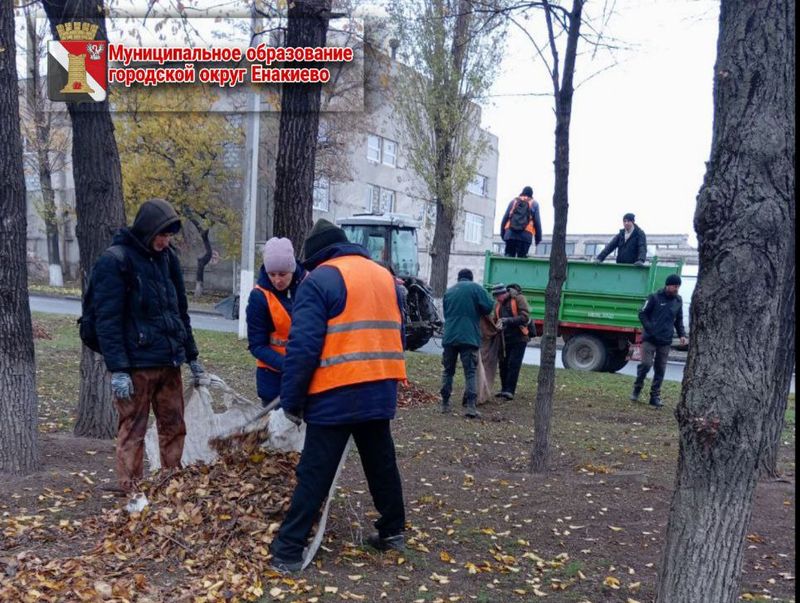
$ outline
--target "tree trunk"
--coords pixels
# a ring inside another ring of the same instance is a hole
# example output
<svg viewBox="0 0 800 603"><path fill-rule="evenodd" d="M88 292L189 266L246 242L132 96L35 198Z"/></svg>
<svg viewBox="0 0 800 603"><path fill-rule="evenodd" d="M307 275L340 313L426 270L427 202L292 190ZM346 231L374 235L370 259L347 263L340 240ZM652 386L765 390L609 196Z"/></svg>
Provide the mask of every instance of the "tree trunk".
<svg viewBox="0 0 800 603"><path fill-rule="evenodd" d="M3 142L4 150L0 155L0 271L0 472L27 473L35 471L39 464L37 429L38 420L34 349L27 283L26 222L26 195L23 166L23 153L20 129L18 87L14 30L14 10L11 2L3 2L0 6L0 82L0 138Z"/></svg>
<svg viewBox="0 0 800 603"><path fill-rule="evenodd" d="M80 272L83 290L97 257L110 245L113 233L125 223L120 164L108 102L99 103L68 103L68 109L72 123L72 157L76 196L77 236L80 254ZM75 435L99 438L114 438L117 430L116 412L113 406L109 381L104 363L84 348L81 358L81 381ZM43 4L55 37L57 24L78 19L95 23L100 27L97 39L107 39L104 16L104 4L103 0L49 0Z"/></svg>
<svg viewBox="0 0 800 603"><path fill-rule="evenodd" d="M318 134L321 84L283 84L274 195L274 236L286 237L291 240L295 250L302 250L304 240L312 225L313 189L314 185L316 150ZM296 0L289 5L287 34L285 47L325 47L331 4L330 0Z"/></svg>
<svg viewBox="0 0 800 603"><path fill-rule="evenodd" d="M437 214L431 248L429 253L431 258L431 267L430 286L435 297L442 297L448 285L448 272L451 247L454 236L454 209L446 207L441 201L437 201Z"/></svg>
<svg viewBox="0 0 800 603"><path fill-rule="evenodd" d="M450 253L455 231L455 223L460 195L456 195L453 184L454 147L456 134L450 121L452 114L452 107L444 106L436 113L434 118L438 122L433 124L437 148L436 161L437 212L433 239L431 243L431 271L430 286L435 297L442 297L448 286L448 278ZM465 66L466 49L469 42L469 26L472 13L470 0L459 1L450 54L453 70L445 72L445 80L442 84L442 88L449 91L450 103L461 103L461 82Z"/></svg>
<svg viewBox="0 0 800 603"><path fill-rule="evenodd" d="M694 218L699 245L699 273L691 309L692 330L681 399L676 410L680 441L678 466L657 590L657 602L694 601L734 602L738 597L746 530L750 520L759 462L779 430L785 398L777 401L778 392L785 392L789 376L786 345L795 330L793 309L795 208L794 175L795 3L779 1L722 0L714 78L714 125L710 158Z"/></svg>
<svg viewBox="0 0 800 603"><path fill-rule="evenodd" d="M52 184L52 168L49 154L50 150L49 144L50 136L49 121L45 121L44 113L45 109L42 94L43 89L39 65L39 55L40 41L37 35L37 29L32 10L26 10L25 14L29 51L28 72L29 78L26 97L29 112L34 122L34 129L38 171L43 200L43 217L46 228L50 286L63 287L63 276L60 258L59 237L55 196Z"/></svg>
<svg viewBox="0 0 800 603"><path fill-rule="evenodd" d="M555 374L556 341L558 326L558 314L563 284L566 279L567 258L566 253L566 231L568 211L569 153L569 136L573 91L573 79L582 15L583 0L574 0L572 10L569 16L568 35L564 61L563 81L559 84L557 55L549 5L544 7L553 57L553 81L556 112L555 145L555 176L553 197L554 221L548 283L545 293L545 309L541 350L541 357L534 413L534 438L529 467L532 472L539 473L546 471L549 446L549 436L552 414Z"/></svg>
<svg viewBox="0 0 800 603"><path fill-rule="evenodd" d="M212 258L213 252L209 238L209 229L201 229L198 227L204 247L205 253L197 258L197 264L195 288L194 296L201 296L204 292L204 270Z"/></svg>

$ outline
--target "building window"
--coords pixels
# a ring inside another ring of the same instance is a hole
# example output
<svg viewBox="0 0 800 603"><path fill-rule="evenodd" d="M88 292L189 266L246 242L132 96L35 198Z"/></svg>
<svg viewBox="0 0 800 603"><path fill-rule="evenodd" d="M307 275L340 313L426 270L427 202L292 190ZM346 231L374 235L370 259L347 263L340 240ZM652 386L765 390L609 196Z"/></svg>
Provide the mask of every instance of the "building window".
<svg viewBox="0 0 800 603"><path fill-rule="evenodd" d="M324 177L320 177L315 180L313 192L313 209L326 212L329 211L330 191L330 184L328 178Z"/></svg>
<svg viewBox="0 0 800 603"><path fill-rule="evenodd" d="M368 136L368 140L367 159L376 162L380 162L381 158L381 138L378 136L370 134Z"/></svg>
<svg viewBox="0 0 800 603"><path fill-rule="evenodd" d="M602 250L604 248L604 244L600 243L586 243L585 246L585 254L593 257L597 256Z"/></svg>
<svg viewBox="0 0 800 603"><path fill-rule="evenodd" d="M469 212L465 212L465 229L464 240L469 243L479 244L482 242L483 232L483 226L484 220L483 216Z"/></svg>
<svg viewBox="0 0 800 603"><path fill-rule="evenodd" d="M381 203L380 207L382 211L390 213L395 211L395 200L396 196L394 191L387 189L381 189L380 195Z"/></svg>
<svg viewBox="0 0 800 603"><path fill-rule="evenodd" d="M467 191L470 193L481 196L488 196L488 181L487 177L479 174L477 174L470 182L467 187Z"/></svg>
<svg viewBox="0 0 800 603"><path fill-rule="evenodd" d="M388 166L395 167L396 165L398 149L398 143L389 139L372 134L368 134L368 138L367 159L376 163L381 163Z"/></svg>
<svg viewBox="0 0 800 603"><path fill-rule="evenodd" d="M549 256L551 252L552 247L552 243L541 243L536 246L536 250L535 255L540 256Z"/></svg>
<svg viewBox="0 0 800 603"><path fill-rule="evenodd" d="M387 139L383 139L382 156L382 164L387 165L394 167L396 166L397 144L396 142Z"/></svg>
<svg viewBox="0 0 800 603"><path fill-rule="evenodd" d="M395 212L395 207L396 195L395 191L371 184L367 184L365 206L367 211L372 213L385 212Z"/></svg>
<svg viewBox="0 0 800 603"><path fill-rule="evenodd" d="M566 243L565 246L565 252L567 256L573 256L575 253L575 244L574 242L572 243Z"/></svg>

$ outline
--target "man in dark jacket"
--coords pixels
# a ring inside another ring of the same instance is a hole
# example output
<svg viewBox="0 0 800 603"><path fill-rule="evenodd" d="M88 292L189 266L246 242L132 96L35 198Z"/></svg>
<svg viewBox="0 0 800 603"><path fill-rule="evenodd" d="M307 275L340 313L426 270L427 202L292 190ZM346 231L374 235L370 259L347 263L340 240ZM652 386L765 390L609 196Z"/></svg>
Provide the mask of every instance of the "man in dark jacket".
<svg viewBox="0 0 800 603"><path fill-rule="evenodd" d="M527 301L518 285L512 285L506 286L501 283L493 286L492 293L496 301L494 309L494 316L498 318L503 328L503 348L500 359L501 390L496 396L511 401L514 397L520 370L529 338L528 332L529 312Z"/></svg>
<svg viewBox="0 0 800 603"><path fill-rule="evenodd" d="M349 243L343 230L325 220L318 220L304 244L304 265L310 272L298 288L292 315L292 325L283 366L280 399L286 417L298 424L305 418L307 425L304 448L296 471L297 483L288 512L271 546L273 568L282 573L301 570L304 545L333 480L348 439L352 436L356 444L374 504L380 516L374 524L378 532L366 541L378 550L403 549L405 518L401 483L390 426L396 411L398 382L406 379L402 334L403 330L400 302L394 280L387 270L370 259L368 251L359 245Z"/></svg>
<svg viewBox="0 0 800 603"><path fill-rule="evenodd" d="M539 244L542 237L542 231L538 204L533 198L532 188L526 185L519 196L510 201L501 221L501 237L505 242L505 257L527 257L532 243ZM514 217L517 209L524 210L525 219L519 220Z"/></svg>
<svg viewBox="0 0 800 603"><path fill-rule="evenodd" d="M676 273L667 277L664 288L649 295L639 314L639 318L644 328L642 348L642 359L637 369L637 375L631 396L631 401L638 401L647 374L654 365L654 375L650 391L650 405L660 409L663 405L659 395L671 346L673 335L673 329L677 331L681 345L685 345L686 341L682 312L682 298L677 294L682 280Z"/></svg>
<svg viewBox="0 0 800 603"><path fill-rule="evenodd" d="M607 256L616 249L617 250L616 263L643 265L646 259L647 251L646 235L642 229L635 224L635 215L632 213L626 213L623 217L623 228L619 232L598 255L596 260L600 262L604 261Z"/></svg>
<svg viewBox="0 0 800 603"><path fill-rule="evenodd" d="M179 216L167 201L153 198L142 204L130 228L123 228L114 236L112 246L101 255L92 271L97 338L108 370L112 373L111 384L119 419L116 453L116 470L121 490L129 493L143 474L143 447L149 412L151 405L157 421L162 467L180 467L185 434L183 389L180 366L187 361L196 380L204 373L193 336L180 263L170 244L171 237L181 229Z"/></svg>
<svg viewBox="0 0 800 603"><path fill-rule="evenodd" d="M481 317L489 315L493 308L493 303L487 292L479 285L473 282L473 273L468 269L459 270L457 283L446 291L443 299L444 331L442 341L442 362L441 411L446 414L450 412L450 399L457 358L460 356L465 376L465 388L463 404L466 408L465 415L470 418L480 417L476 407L477 395L477 378L476 374L481 337L479 324Z"/></svg>

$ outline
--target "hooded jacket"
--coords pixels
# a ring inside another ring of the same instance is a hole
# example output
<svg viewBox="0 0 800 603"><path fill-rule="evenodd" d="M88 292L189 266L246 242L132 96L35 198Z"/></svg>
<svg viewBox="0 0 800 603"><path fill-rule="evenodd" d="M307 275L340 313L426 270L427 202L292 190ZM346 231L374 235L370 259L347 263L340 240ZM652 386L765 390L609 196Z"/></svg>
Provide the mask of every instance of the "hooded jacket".
<svg viewBox="0 0 800 603"><path fill-rule="evenodd" d="M348 255L370 256L362 246L349 243L336 243L322 248L303 263L309 273L298 288L292 311L292 326L284 360L280 394L282 408L291 414L302 415L307 423L313 425L337 425L393 418L396 412L397 396L397 381L392 379L370 381L344 386L314 394L308 394L310 384L320 361L329 321L344 311L348 293L340 272L334 266L320 266L324 261ZM402 304L396 294L394 299L387 299L385 303ZM400 324L400 331L402 336L404 325Z"/></svg>
<svg viewBox="0 0 800 603"><path fill-rule="evenodd" d="M269 344L271 334L276 330L266 298L262 291L254 288L250 294L246 310L248 349L255 358L265 363L274 370L260 367L256 369L256 378L258 395L264 402L269 402L279 395L284 356L272 349ZM289 286L285 291L278 291L272 284L263 265L260 270L257 284L275 295L290 317L298 285L307 273L298 263Z"/></svg>
<svg viewBox="0 0 800 603"><path fill-rule="evenodd" d="M118 231L113 238L113 245L124 247L124 259L121 263L112 253L105 251L97 261L92 273L97 336L107 368L110 372L128 371L132 369L177 366L197 358L198 354L191 327L181 267L175 252L169 247L158 253L149 246L154 237L161 232L176 232L180 227L180 220L172 207L166 201L152 200L143 204L132 226Z"/></svg>

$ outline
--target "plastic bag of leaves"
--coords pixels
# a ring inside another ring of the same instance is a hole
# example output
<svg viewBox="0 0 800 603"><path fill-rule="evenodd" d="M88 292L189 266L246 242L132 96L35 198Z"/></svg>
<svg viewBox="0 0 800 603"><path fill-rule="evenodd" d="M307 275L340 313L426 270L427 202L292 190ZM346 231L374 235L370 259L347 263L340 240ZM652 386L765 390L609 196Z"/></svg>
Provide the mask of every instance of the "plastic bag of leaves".
<svg viewBox="0 0 800 603"><path fill-rule="evenodd" d="M299 429L285 417L282 410L266 411L260 403L254 403L235 391L216 375L209 375L209 385L190 386L185 393L184 419L186 427L186 433L181 463L186 466L199 461L211 463L219 456L210 441L237 435L265 430L268 435L262 446L284 451L302 451L305 435L305 423ZM154 471L161 468L156 421L148 429L145 436L145 452L150 469ZM213 391L221 402L215 406L223 411L215 410Z"/></svg>

